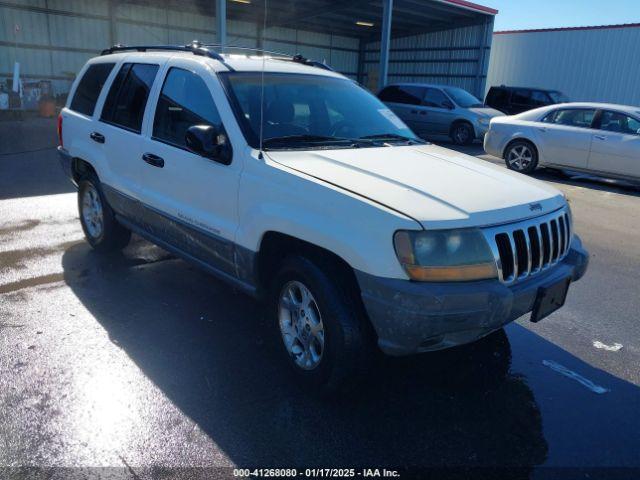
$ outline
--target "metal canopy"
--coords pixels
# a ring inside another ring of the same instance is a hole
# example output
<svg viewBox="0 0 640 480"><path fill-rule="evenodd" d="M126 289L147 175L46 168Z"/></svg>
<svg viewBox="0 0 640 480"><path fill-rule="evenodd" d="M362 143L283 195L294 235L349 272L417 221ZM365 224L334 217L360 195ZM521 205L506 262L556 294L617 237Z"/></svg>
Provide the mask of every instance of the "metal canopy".
<svg viewBox="0 0 640 480"><path fill-rule="evenodd" d="M330 0L267 0L267 28L280 27L355 37L368 41L379 40L382 28L383 0L358 0L344 1ZM487 17L496 14L495 10L463 0L394 0L391 36L394 38L470 25L475 25L485 22ZM240 20L254 23L261 26L263 24L264 0L245 0L239 1L227 0L226 5L226 20ZM209 0L198 0L193 4L202 13L216 15L216 3ZM170 7L185 9L185 4L175 0L169 0ZM374 24L370 26L357 25L356 21Z"/></svg>

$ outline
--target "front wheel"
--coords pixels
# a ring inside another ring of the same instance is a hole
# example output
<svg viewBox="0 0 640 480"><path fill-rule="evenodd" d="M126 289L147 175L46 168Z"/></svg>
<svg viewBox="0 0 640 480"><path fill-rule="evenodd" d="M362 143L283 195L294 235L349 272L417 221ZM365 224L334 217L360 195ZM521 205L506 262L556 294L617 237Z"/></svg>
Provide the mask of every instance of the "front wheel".
<svg viewBox="0 0 640 480"><path fill-rule="evenodd" d="M461 122L453 125L451 131L450 136L454 143L461 146L470 144L473 142L475 135L472 126L467 123Z"/></svg>
<svg viewBox="0 0 640 480"><path fill-rule="evenodd" d="M282 351L297 378L308 389L322 393L332 393L345 387L364 373L368 362L369 351L364 318L354 297L344 285L338 286L332 279L340 277L328 274L332 267L320 268L320 263L301 256L292 256L285 260L273 283L271 295L271 308L275 315L275 323Z"/></svg>
<svg viewBox="0 0 640 480"><path fill-rule="evenodd" d="M131 232L117 222L114 215L101 190L99 181L95 175L89 175L79 180L78 197L78 206L81 225L88 243L97 251L105 252L119 250L125 247L130 240Z"/></svg>
<svg viewBox="0 0 640 480"><path fill-rule="evenodd" d="M536 150L530 142L523 140L517 140L513 142L506 148L504 157L506 165L509 169L525 174L529 174L533 172L537 166L538 162L538 155Z"/></svg>

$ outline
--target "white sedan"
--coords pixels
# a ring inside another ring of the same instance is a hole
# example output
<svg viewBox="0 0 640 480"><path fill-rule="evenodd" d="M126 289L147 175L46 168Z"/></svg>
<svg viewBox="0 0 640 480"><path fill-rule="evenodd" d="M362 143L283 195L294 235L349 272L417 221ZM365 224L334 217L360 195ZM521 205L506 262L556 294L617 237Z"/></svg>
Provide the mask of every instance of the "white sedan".
<svg viewBox="0 0 640 480"><path fill-rule="evenodd" d="M489 130L484 139L484 148L487 153L504 159L508 168L523 173L531 173L538 165L585 172L608 177L640 180L640 107L593 103L567 103L543 107L512 116L492 118Z"/></svg>

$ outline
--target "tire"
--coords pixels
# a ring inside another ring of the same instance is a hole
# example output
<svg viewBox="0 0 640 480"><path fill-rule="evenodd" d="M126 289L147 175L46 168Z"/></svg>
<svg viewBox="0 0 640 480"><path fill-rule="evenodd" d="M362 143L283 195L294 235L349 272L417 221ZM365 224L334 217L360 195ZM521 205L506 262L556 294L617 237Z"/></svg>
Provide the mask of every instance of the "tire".
<svg viewBox="0 0 640 480"><path fill-rule="evenodd" d="M371 358L372 351L364 313L356 301L352 289L333 280L344 278L344 272L322 262L295 255L285 259L274 279L269 298L269 308L273 315L273 324L279 348L300 384L312 393L331 394L351 388L364 376ZM307 302L303 301L302 287L306 289L310 297ZM319 332L321 328L322 333L321 342Z"/></svg>
<svg viewBox="0 0 640 480"><path fill-rule="evenodd" d="M93 249L100 252L110 252L123 249L129 242L132 233L116 221L114 214L103 193L98 179L93 173L80 178L78 189L78 208L81 225L86 239Z"/></svg>
<svg viewBox="0 0 640 480"><path fill-rule="evenodd" d="M504 158L507 168L525 174L530 174L535 170L538 164L538 154L537 150L532 143L526 140L515 140L508 145L505 149Z"/></svg>
<svg viewBox="0 0 640 480"><path fill-rule="evenodd" d="M473 128L469 123L463 122L453 123L450 133L450 137L455 144L461 146L470 145L475 138L475 134Z"/></svg>

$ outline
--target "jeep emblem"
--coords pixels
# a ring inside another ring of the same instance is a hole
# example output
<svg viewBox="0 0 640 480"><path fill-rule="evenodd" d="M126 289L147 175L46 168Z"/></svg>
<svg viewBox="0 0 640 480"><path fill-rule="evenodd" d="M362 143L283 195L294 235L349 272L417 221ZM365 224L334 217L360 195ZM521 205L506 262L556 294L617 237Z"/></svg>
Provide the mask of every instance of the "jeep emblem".
<svg viewBox="0 0 640 480"><path fill-rule="evenodd" d="M542 205L539 203L532 203L534 204L529 204L529 207L530 211L542 211Z"/></svg>

